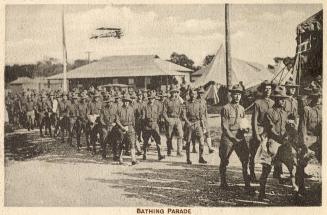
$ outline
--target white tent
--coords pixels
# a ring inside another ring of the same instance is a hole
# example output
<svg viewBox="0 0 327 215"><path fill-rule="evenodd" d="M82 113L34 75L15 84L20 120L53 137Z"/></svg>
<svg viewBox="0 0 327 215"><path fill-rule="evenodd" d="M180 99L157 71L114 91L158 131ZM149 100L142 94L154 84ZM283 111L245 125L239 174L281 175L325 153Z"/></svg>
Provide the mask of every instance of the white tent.
<svg viewBox="0 0 327 215"><path fill-rule="evenodd" d="M245 88L253 87L259 84L265 80L270 80L273 78L273 74L266 68L264 66L257 63L248 62L240 59L232 58L232 84L236 84L242 82ZM210 80L223 85L226 85L226 54L225 49L223 45L221 45L211 63L205 67L199 70L191 75L202 75L192 84L194 88L195 87L206 85Z"/></svg>

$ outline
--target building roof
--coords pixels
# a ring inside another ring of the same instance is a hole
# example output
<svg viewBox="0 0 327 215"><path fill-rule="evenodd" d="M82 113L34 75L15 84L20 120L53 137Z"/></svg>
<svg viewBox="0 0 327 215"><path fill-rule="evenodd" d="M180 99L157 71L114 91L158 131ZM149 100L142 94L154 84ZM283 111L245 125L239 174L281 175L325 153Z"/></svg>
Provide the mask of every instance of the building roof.
<svg viewBox="0 0 327 215"><path fill-rule="evenodd" d="M17 85L22 84L34 82L32 81L34 80L28 77L18 77L17 79L11 82L10 81L10 85L15 85L15 84Z"/></svg>
<svg viewBox="0 0 327 215"><path fill-rule="evenodd" d="M98 78L109 77L116 77L151 76L181 76L186 75L182 72L192 72L192 70L170 62L161 59L157 56L153 55L129 55L125 56L113 56L105 57L98 61L82 66L66 73L68 79ZM63 79L63 74L61 73L56 75L48 77L48 79Z"/></svg>
<svg viewBox="0 0 327 215"><path fill-rule="evenodd" d="M232 74L231 72L232 80L232 84L236 84L242 81L245 88L249 88L258 84L265 80L270 80L273 78L273 74L266 68L262 65L257 63L248 62L240 59L232 58ZM202 75L192 84L194 87L205 86L208 82L213 81L220 84L226 85L226 54L225 49L223 45L221 45L216 54L214 58L209 65L193 73L192 75L198 76Z"/></svg>

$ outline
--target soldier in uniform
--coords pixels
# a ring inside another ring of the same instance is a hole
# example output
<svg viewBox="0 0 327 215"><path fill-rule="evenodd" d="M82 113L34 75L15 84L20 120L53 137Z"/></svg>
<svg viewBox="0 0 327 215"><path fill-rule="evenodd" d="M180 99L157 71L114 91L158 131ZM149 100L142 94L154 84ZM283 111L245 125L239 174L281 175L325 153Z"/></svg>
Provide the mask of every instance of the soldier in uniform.
<svg viewBox="0 0 327 215"><path fill-rule="evenodd" d="M98 121L102 107L102 104L100 100L100 93L96 92L94 95L94 100L90 103L88 111L89 122L91 123L90 126L90 141L93 148L93 154L97 153L96 152L96 143L98 132L98 130L96 124L100 121Z"/></svg>
<svg viewBox="0 0 327 215"><path fill-rule="evenodd" d="M85 135L87 150L90 150L89 138L90 132L88 128L89 128L87 124L88 122L87 116L88 112L88 104L86 100L87 99L87 95L83 93L82 92L80 102L79 102L77 107L78 111L76 123L75 125L76 129L77 148L78 152L79 151L81 146L80 141L81 136L82 132L83 131Z"/></svg>
<svg viewBox="0 0 327 215"><path fill-rule="evenodd" d="M305 156L308 152L308 149L310 149L314 152L317 159L321 165L322 145L322 93L320 87L312 87L310 92L308 96L311 101L309 105L304 107L303 114L300 115L299 126L299 142L300 146L303 150L302 156L299 158L303 161L298 164L297 173L297 179L299 186L299 190L300 194L303 194L305 190L304 182L304 178L306 177L304 170L307 164Z"/></svg>
<svg viewBox="0 0 327 215"><path fill-rule="evenodd" d="M207 144L209 149L209 153L213 153L214 152L214 148L212 146L212 141L209 128L208 119L207 103L204 97L204 93L205 93L204 89L201 87L198 91L198 98L200 102L202 109L202 116L204 124L203 126L204 130L205 141ZM195 144L194 142L193 147L193 152L194 150Z"/></svg>
<svg viewBox="0 0 327 215"><path fill-rule="evenodd" d="M27 114L26 112L27 118L27 123L28 131L32 130L30 129L34 130L35 111L36 107L34 102L32 101L30 96L27 96L26 108Z"/></svg>
<svg viewBox="0 0 327 215"><path fill-rule="evenodd" d="M298 119L299 121L298 112L298 102L295 96L296 91L299 86L294 83L294 81L290 80L291 81L286 81L284 86L286 89L287 98L285 98L285 110L288 114L288 119L294 120L296 128L297 126L298 128ZM274 178L281 179L280 182L280 183L284 183L284 180L282 180L282 176L283 172L281 163L278 163L274 165L274 169L273 176Z"/></svg>
<svg viewBox="0 0 327 215"><path fill-rule="evenodd" d="M273 107L274 103L274 101L270 98L273 86L272 83L267 80L266 80L258 87L258 91L260 94L261 98L256 99L254 103L254 107L251 120L252 128L252 138L251 138L249 146L250 150L250 158L249 162L250 176L251 181L253 182L257 181L254 170L255 168L255 161L254 163L256 153L260 144L262 140L263 127L264 119L265 115L269 109Z"/></svg>
<svg viewBox="0 0 327 215"><path fill-rule="evenodd" d="M40 136L43 137L44 137L42 130L45 125L45 129L47 129L49 127L48 123L50 122L46 120L46 114L48 110L49 109L48 104L45 99L47 95L43 94L40 96L40 99L37 104L37 110L39 117L39 124L38 122L40 132Z"/></svg>
<svg viewBox="0 0 327 215"><path fill-rule="evenodd" d="M21 102L19 98L19 96L20 95L16 94L13 102L13 119L14 125L20 127L20 123L19 120L21 112Z"/></svg>
<svg viewBox="0 0 327 215"><path fill-rule="evenodd" d="M114 98L111 98L113 97L107 95L104 101L105 104L103 108L100 113L100 121L98 129L99 129L100 136L100 140L102 151L102 158L106 160L107 152L107 148L108 142L110 142L112 146L115 140L115 137L112 132L114 132L112 130L115 125L115 119L117 112L117 106L113 105Z"/></svg>
<svg viewBox="0 0 327 215"><path fill-rule="evenodd" d="M145 105L143 101L143 96L141 92L140 91L137 95L137 98L132 105L133 105L135 118L135 126L136 138L140 145L141 142L142 144L142 133L143 127L142 114L142 110Z"/></svg>
<svg viewBox="0 0 327 215"><path fill-rule="evenodd" d="M242 130L240 125L242 121L245 117L245 111L243 107L239 104L243 91L242 87L238 84L233 86L231 90L229 90L231 94L231 101L222 108L221 113L221 124L222 130L221 143L219 148L220 164L219 171L220 169L221 185L219 185L223 188L227 188L228 186L226 179L226 170L229 163L229 158L233 151L235 151L242 164L242 169L243 177L245 184L245 188L246 192L254 193L250 186L250 181L247 170L249 155L249 150Z"/></svg>
<svg viewBox="0 0 327 215"><path fill-rule="evenodd" d="M282 86L277 86L274 92L273 96L275 100L274 106L268 110L265 116L264 121L264 133L262 136L263 138L267 138L267 143L263 142L264 146L263 146L266 156L264 159L260 159L262 164L262 173L260 179L260 185L259 200L263 200L265 197L265 188L268 176L271 170L271 165L282 162L286 164L290 170L293 185L295 181L295 173L292 168L293 166L292 151L289 147L289 140L286 139L287 133L288 114L285 110L286 101L285 100L287 97L285 88ZM288 163L284 160L291 161L290 165L287 165ZM296 186L292 188L297 189ZM284 156L287 155L287 157Z"/></svg>
<svg viewBox="0 0 327 215"><path fill-rule="evenodd" d="M71 98L72 99L70 104L68 107L69 124L68 125L68 143L72 146L73 146L72 142L74 129L76 132L76 128L75 124L79 115L79 105L78 98L79 98L77 94L73 94ZM78 146L77 147L78 149Z"/></svg>
<svg viewBox="0 0 327 215"><path fill-rule="evenodd" d="M166 157L162 155L161 143L161 139L159 129L158 121L160 114L160 107L154 103L155 99L156 98L152 95L151 94L148 98L149 102L143 107L142 112L142 121L144 122L143 135L144 142L143 151L144 151L143 156L143 160L146 160L147 146L148 143L150 138L153 137L156 143L158 153L158 157L159 161L165 158Z"/></svg>
<svg viewBox="0 0 327 215"><path fill-rule="evenodd" d="M120 134L119 147L119 160L120 164L123 164L123 158L122 156L124 147L125 148L130 148L132 161L132 165L138 164L137 163L137 162L135 154L135 129L134 131L135 121L134 110L130 104L132 101L129 97L129 95L125 94L122 99L123 103L122 107L118 109L115 120L116 125L118 128L117 132L118 131Z"/></svg>
<svg viewBox="0 0 327 215"><path fill-rule="evenodd" d="M57 114L59 117L59 121L61 137L61 142L64 143L65 130L67 130L69 126L68 109L69 104L70 106L70 101L68 100L67 93L65 92L63 92L61 101L59 101L57 110Z"/></svg>
<svg viewBox="0 0 327 215"><path fill-rule="evenodd" d="M185 133L187 134L186 139L186 150L187 164L192 164L191 160L190 159L190 144L192 139L195 139L199 141L199 163L201 163L206 164L207 162L203 157L204 145L204 137L203 130L204 124L203 115L203 109L202 111L203 106L200 101L195 98L196 94L194 90L190 88L189 93L189 95L190 99L186 102L185 107L185 111L183 111L183 117L185 121Z"/></svg>
<svg viewBox="0 0 327 215"><path fill-rule="evenodd" d="M179 91L177 87L173 87L170 92L171 93L171 97L164 102L163 109L163 116L167 124L166 137L167 135L167 151L168 149L167 155L170 156L171 154L173 133L175 129L177 132L177 156L182 156L181 152L182 150L182 146L183 130L182 123L180 118L182 113L183 105L178 95Z"/></svg>

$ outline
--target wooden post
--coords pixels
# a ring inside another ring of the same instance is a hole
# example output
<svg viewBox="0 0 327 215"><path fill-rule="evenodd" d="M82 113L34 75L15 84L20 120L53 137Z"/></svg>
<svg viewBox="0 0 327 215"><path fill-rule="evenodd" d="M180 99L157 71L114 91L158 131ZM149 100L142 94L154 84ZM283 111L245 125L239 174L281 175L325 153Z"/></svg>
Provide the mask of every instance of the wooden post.
<svg viewBox="0 0 327 215"><path fill-rule="evenodd" d="M227 88L230 89L232 84L232 80L231 73L232 69L231 58L231 53L230 36L230 30L229 13L229 4L225 4L225 38L226 56L226 80Z"/></svg>

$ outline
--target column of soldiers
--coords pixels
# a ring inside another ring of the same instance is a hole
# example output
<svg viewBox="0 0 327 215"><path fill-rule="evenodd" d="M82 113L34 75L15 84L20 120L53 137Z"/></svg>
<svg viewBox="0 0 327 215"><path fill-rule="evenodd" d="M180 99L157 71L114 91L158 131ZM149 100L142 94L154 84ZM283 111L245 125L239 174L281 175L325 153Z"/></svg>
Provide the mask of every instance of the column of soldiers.
<svg viewBox="0 0 327 215"><path fill-rule="evenodd" d="M82 92L74 91L67 93L53 92L36 94L35 92L24 93L6 98L6 104L10 123L30 129L39 128L41 136L48 135L55 137L60 136L63 143L67 134L67 142L73 146L73 138L76 137L76 150L80 150L82 145L86 144L86 149L93 154L97 154L97 142L101 147L101 156L106 160L108 155L108 148L112 150L113 160L123 164L123 154L131 156L132 165L138 164L137 156L143 155L143 160L147 160L147 153L151 142L155 142L159 161L165 158L160 133L164 131L167 141L167 156L171 156L174 150L172 137L176 136L176 155L182 157L182 149L186 150L186 163L192 164L190 152L196 152L195 143L199 142L199 163L206 164L204 157L204 147L206 142L210 153L214 152L208 126L207 104L203 96L204 92L203 87L197 90L188 89L186 99L182 99L178 88L174 85L168 93L143 90L131 90L125 91L114 89L108 91L102 88L86 90ZM259 200L265 199L265 188L269 172L274 168L273 177L279 179L280 184L284 182L282 163L286 166L291 176L291 180L295 193L304 194L304 177L311 177L305 173L304 169L313 153L321 163L322 101L321 82L313 82L305 91L305 99L298 102L296 96L299 86L292 81L288 81L284 85L280 86L265 80L258 88L259 98L254 102L251 123L246 123L246 116L244 108L240 103L245 89L240 85L235 85L230 90L230 102L221 109L221 122L222 134L219 149L220 165L219 169L222 189L228 187L226 172L230 156L234 149L241 162L246 192L254 193L250 183L258 181L255 172L255 163L262 164L262 171L259 179L260 185ZM248 145L246 135L252 129L252 135ZM85 136L85 143L81 143L81 135Z"/></svg>

